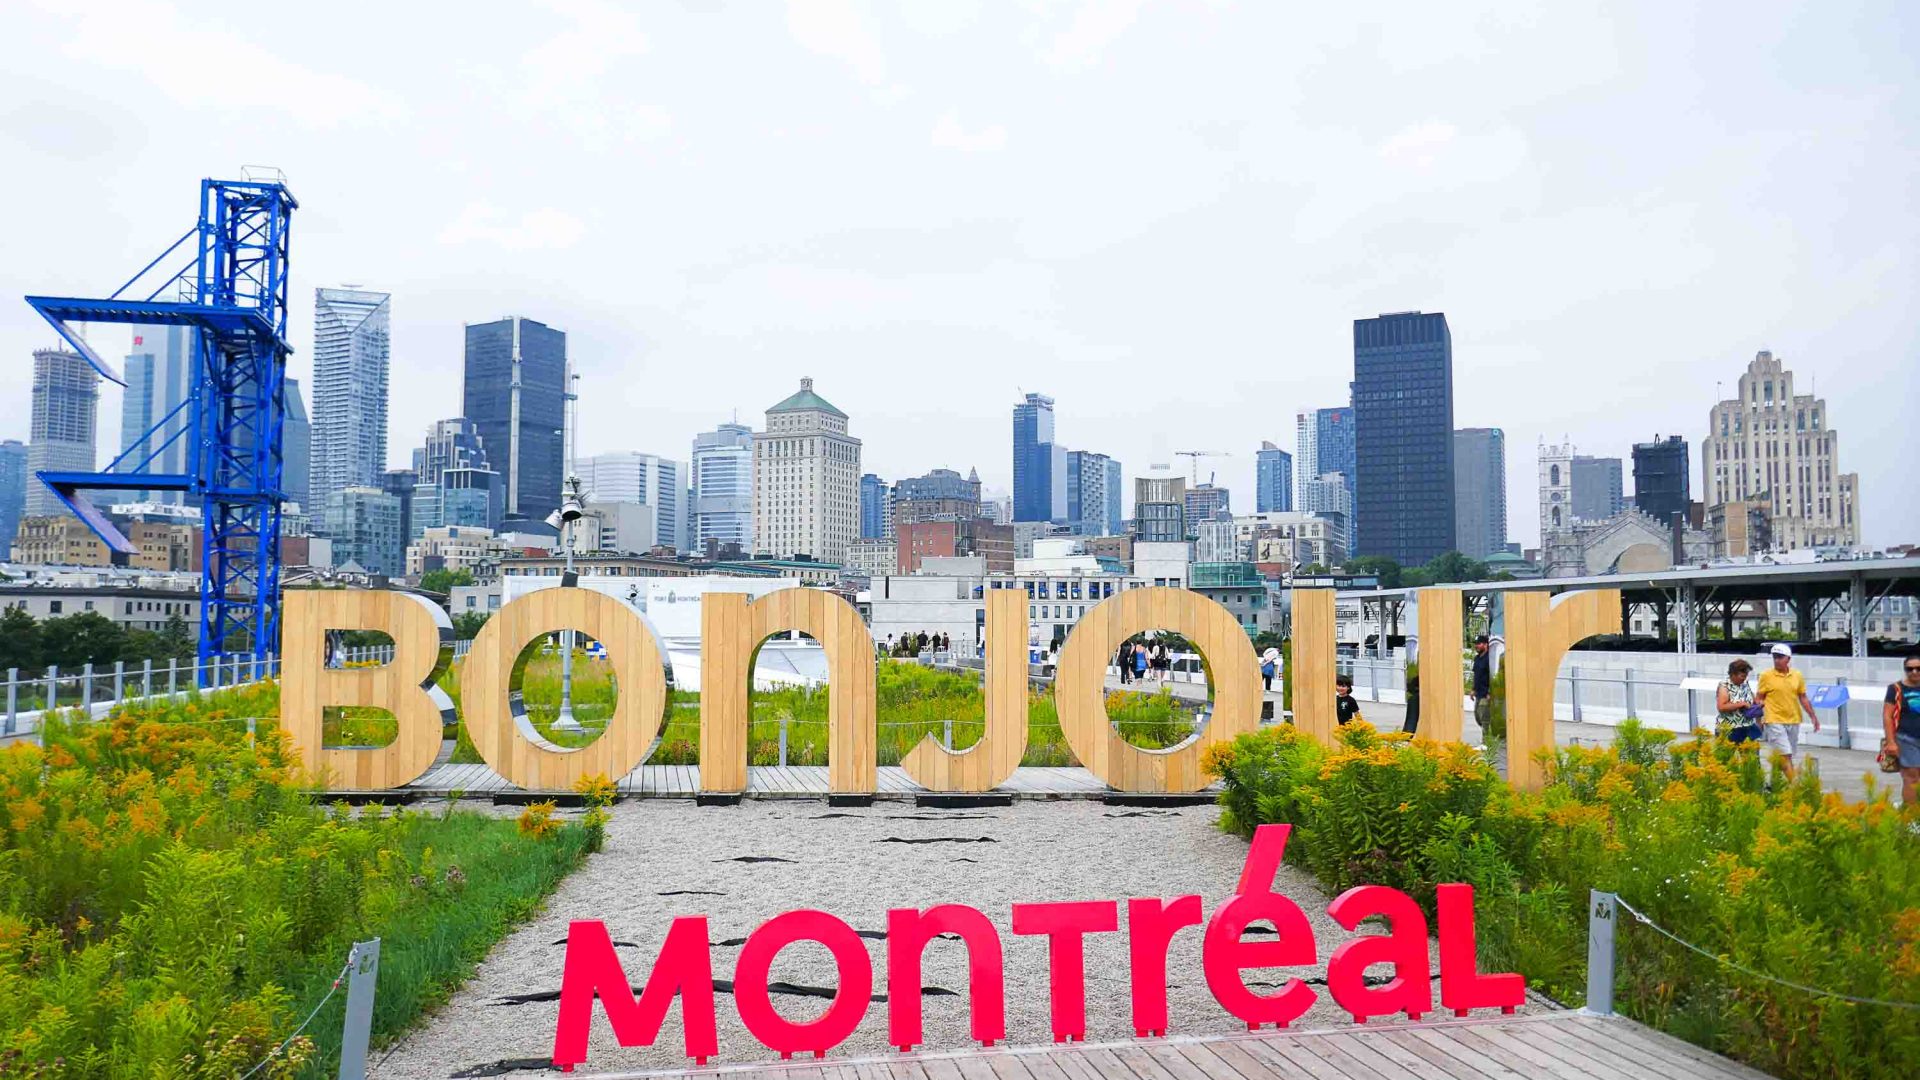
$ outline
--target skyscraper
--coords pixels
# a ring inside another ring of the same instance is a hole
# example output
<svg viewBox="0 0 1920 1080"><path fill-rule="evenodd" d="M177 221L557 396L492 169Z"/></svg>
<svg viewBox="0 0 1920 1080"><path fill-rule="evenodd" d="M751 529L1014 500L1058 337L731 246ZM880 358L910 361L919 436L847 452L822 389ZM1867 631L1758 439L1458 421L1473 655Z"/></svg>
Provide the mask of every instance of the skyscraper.
<svg viewBox="0 0 1920 1080"><path fill-rule="evenodd" d="M418 536L412 518L412 513L416 491L419 486L419 474L411 467L383 470L378 488L395 499L399 515L399 533L403 545Z"/></svg>
<svg viewBox="0 0 1920 1080"><path fill-rule="evenodd" d="M558 508L566 468L564 435L569 376L565 333L533 320L512 316L492 322L466 325L461 413L475 424L492 468L503 475L505 516L541 520Z"/></svg>
<svg viewBox="0 0 1920 1080"><path fill-rule="evenodd" d="M287 500L298 504L310 518L318 508L311 503L311 441L312 431L310 417L298 380L288 377L284 384L283 401L282 454L283 458L282 491Z"/></svg>
<svg viewBox="0 0 1920 1080"><path fill-rule="evenodd" d="M884 539L887 535L890 505L893 493L891 486L876 474L864 473L860 480L860 540Z"/></svg>
<svg viewBox="0 0 1920 1080"><path fill-rule="evenodd" d="M901 525L936 520L971 520L981 515L980 484L976 472L965 478L952 469L936 468L921 476L904 478L893 486L893 510L896 529Z"/></svg>
<svg viewBox="0 0 1920 1080"><path fill-rule="evenodd" d="M436 484L445 470L455 468L489 468L492 464L477 424L464 416L434 421L428 428L422 446L414 450L412 455L413 469L419 474L420 483Z"/></svg>
<svg viewBox="0 0 1920 1080"><path fill-rule="evenodd" d="M1497 428L1466 428L1454 432L1454 481L1456 504L1455 548L1473 559L1483 560L1505 547L1507 517L1503 429Z"/></svg>
<svg viewBox="0 0 1920 1080"><path fill-rule="evenodd" d="M1318 408L1315 416L1316 436L1316 476L1338 473L1342 476L1350 495L1357 492L1356 464L1355 411L1349 407Z"/></svg>
<svg viewBox="0 0 1920 1080"><path fill-rule="evenodd" d="M1089 451L1068 451L1067 456L1067 522L1073 535L1112 536L1121 535L1124 525L1122 514L1122 464L1107 455Z"/></svg>
<svg viewBox="0 0 1920 1080"><path fill-rule="evenodd" d="M1290 454L1270 441L1263 441L1256 457L1256 475L1255 508L1257 512L1289 512L1293 510L1293 460Z"/></svg>
<svg viewBox="0 0 1920 1080"><path fill-rule="evenodd" d="M1605 521L1619 514L1625 507L1622 460L1618 458L1604 458L1575 454L1571 460L1571 509L1575 519L1590 521Z"/></svg>
<svg viewBox="0 0 1920 1080"><path fill-rule="evenodd" d="M372 486L352 485L330 494L319 520L323 523L326 535L332 539L334 566L343 566L352 563L371 573L397 576L405 572L405 533L402 527L403 503L394 496Z"/></svg>
<svg viewBox="0 0 1920 1080"><path fill-rule="evenodd" d="M1636 508L1663 524L1670 524L1673 515L1687 516L1690 508L1690 462L1687 442L1676 434L1663 440L1635 444L1633 450L1634 472L1634 500Z"/></svg>
<svg viewBox="0 0 1920 1080"><path fill-rule="evenodd" d="M17 440L9 439L0 443L0 559L10 559L12 543L25 509L29 480L27 469L28 447Z"/></svg>
<svg viewBox="0 0 1920 1080"><path fill-rule="evenodd" d="M1307 483L1318 478L1321 474L1318 464L1317 441L1318 435L1317 413L1312 411L1301 411L1296 414L1296 452L1295 461L1297 490L1304 494ZM1312 509L1303 503L1299 506L1303 511Z"/></svg>
<svg viewBox="0 0 1920 1080"><path fill-rule="evenodd" d="M1354 492L1358 554L1387 556L1404 565L1420 565L1454 547L1455 509L1453 490L1453 411L1450 332L1444 314L1409 312L1355 320L1353 401L1357 485ZM1324 444L1319 467L1326 472Z"/></svg>
<svg viewBox="0 0 1920 1080"><path fill-rule="evenodd" d="M31 397L30 441L27 451L28 482L25 509L26 516L43 516L69 513L55 495L33 476L40 471L92 471L95 467L99 375L81 355L60 349L34 351L34 379Z"/></svg>
<svg viewBox="0 0 1920 1080"><path fill-rule="evenodd" d="M146 472L181 474L188 473L190 410L180 407L191 397L197 336L192 328L181 326L138 326L124 368L126 384L122 397L120 452L132 451L128 465L147 459ZM169 500L185 500L185 493L167 492ZM133 501L151 497L155 493L148 492Z"/></svg>
<svg viewBox="0 0 1920 1080"><path fill-rule="evenodd" d="M1708 434L1702 445L1703 497L1710 506L1748 501L1764 506L1770 515L1773 548L1784 551L1818 546L1859 544L1857 474L1841 473L1837 457L1837 436L1824 398L1793 393L1793 375L1769 351L1758 352L1738 382L1737 398L1720 401L1710 412Z"/></svg>
<svg viewBox="0 0 1920 1080"><path fill-rule="evenodd" d="M1137 542L1180 542L1187 539L1186 509L1187 480L1181 477L1136 477L1135 498L1134 537Z"/></svg>
<svg viewBox="0 0 1920 1080"><path fill-rule="evenodd" d="M1229 489L1209 483L1205 483L1188 488L1184 494L1184 510L1186 539L1198 539L1200 524L1213 520L1221 516L1231 517Z"/></svg>
<svg viewBox="0 0 1920 1080"><path fill-rule="evenodd" d="M386 458L390 344L389 339L390 295L382 292L324 288L316 290L314 385L309 486L311 498L325 506L333 494L350 486L378 487Z"/></svg>
<svg viewBox="0 0 1920 1080"><path fill-rule="evenodd" d="M803 555L822 561L840 563L848 545L858 538L861 441L848 434L848 416L815 392L812 378L802 377L799 391L766 410L766 430L754 435L754 531L756 548L782 558Z"/></svg>
<svg viewBox="0 0 1920 1080"><path fill-rule="evenodd" d="M744 553L752 553L753 433L750 426L731 421L694 437L691 464L693 494L691 538L693 550L704 550L709 540L721 545L736 545Z"/></svg>
<svg viewBox="0 0 1920 1080"><path fill-rule="evenodd" d="M687 470L683 463L655 455L634 451L617 451L591 456L576 463L585 493L601 503L636 503L653 507L656 532L654 544L679 550L683 543L683 519Z"/></svg>
<svg viewBox="0 0 1920 1080"><path fill-rule="evenodd" d="M1054 442L1054 398L1036 393L1027 393L1022 403L1015 405L1013 412L1014 521L1064 521L1067 515L1065 449Z"/></svg>

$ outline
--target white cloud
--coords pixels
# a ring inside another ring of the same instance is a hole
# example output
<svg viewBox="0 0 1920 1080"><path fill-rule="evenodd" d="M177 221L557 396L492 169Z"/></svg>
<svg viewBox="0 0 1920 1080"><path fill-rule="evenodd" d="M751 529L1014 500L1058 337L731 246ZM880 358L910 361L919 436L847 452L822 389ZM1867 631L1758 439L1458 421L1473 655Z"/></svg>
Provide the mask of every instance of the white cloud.
<svg viewBox="0 0 1920 1080"><path fill-rule="evenodd" d="M1431 169L1438 157L1459 133L1453 124L1430 122L1406 128L1382 142L1377 151L1379 156L1390 163L1410 166L1423 171Z"/></svg>
<svg viewBox="0 0 1920 1080"><path fill-rule="evenodd" d="M1003 149L1006 143L1006 127L997 124L975 131L969 131L961 126L957 110L949 110L939 118L932 132L931 142L936 147L972 153L997 151Z"/></svg>
<svg viewBox="0 0 1920 1080"><path fill-rule="evenodd" d="M810 51L837 59L848 65L863 83L878 86L886 81L886 58L878 41L869 28L862 12L852 0L787 0L787 24L789 32L798 43Z"/></svg>
<svg viewBox="0 0 1920 1080"><path fill-rule="evenodd" d="M1049 65L1066 70L1081 70L1097 65L1106 49L1136 21L1145 0L1088 0L1079 7L1069 28L1057 36L1043 54L1043 58Z"/></svg>
<svg viewBox="0 0 1920 1080"><path fill-rule="evenodd" d="M616 60L643 54L650 48L650 40L641 30L639 15L597 0L546 0L546 6L572 23L525 54L521 61L536 92L547 96L569 96L608 71Z"/></svg>
<svg viewBox="0 0 1920 1080"><path fill-rule="evenodd" d="M564 249L576 244L585 233L584 223L572 215L553 207L544 207L526 212L515 222L509 222L504 210L483 200L468 202L458 216L442 230L438 238L439 243L449 245L475 243L491 244L507 250Z"/></svg>
<svg viewBox="0 0 1920 1080"><path fill-rule="evenodd" d="M209 20L192 23L171 5L155 2L136 2L113 5L42 3L47 10L72 20L74 33L62 50L70 57L140 74L181 106L267 107L285 111L309 126L327 128L354 122L389 123L407 112L400 102L369 84L335 73L318 71L289 60ZM236 74L221 78L210 71L208 58L218 56L218 71Z"/></svg>

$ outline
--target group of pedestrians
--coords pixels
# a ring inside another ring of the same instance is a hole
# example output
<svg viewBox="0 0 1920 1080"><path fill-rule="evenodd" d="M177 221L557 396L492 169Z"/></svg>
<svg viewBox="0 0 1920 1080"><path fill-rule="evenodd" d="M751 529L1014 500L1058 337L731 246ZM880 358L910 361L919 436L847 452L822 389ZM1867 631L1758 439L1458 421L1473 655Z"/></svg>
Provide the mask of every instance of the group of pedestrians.
<svg viewBox="0 0 1920 1080"><path fill-rule="evenodd" d="M950 636L943 633L933 634L922 631L917 633L909 633L901 635L897 642L893 635L889 634L881 648L883 655L900 657L905 656L917 657L920 653L930 649L935 652L950 652L952 647Z"/></svg>
<svg viewBox="0 0 1920 1080"><path fill-rule="evenodd" d="M1132 682L1167 682L1170 678L1172 656L1164 642L1155 642L1150 648L1144 641L1130 640L1121 644L1116 654L1114 662L1122 685Z"/></svg>

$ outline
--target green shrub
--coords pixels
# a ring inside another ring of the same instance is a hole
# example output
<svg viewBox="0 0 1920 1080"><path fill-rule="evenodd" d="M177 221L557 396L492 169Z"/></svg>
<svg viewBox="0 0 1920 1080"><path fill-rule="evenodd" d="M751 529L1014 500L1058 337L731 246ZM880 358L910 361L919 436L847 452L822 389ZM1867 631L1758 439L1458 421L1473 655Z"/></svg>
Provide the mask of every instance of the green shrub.
<svg viewBox="0 0 1920 1080"><path fill-rule="evenodd" d="M1517 792L1498 779L1488 762L1463 746L1408 741L1357 722L1339 730L1337 747L1325 749L1291 728L1269 728L1210 751L1208 766L1224 780L1222 826L1245 833L1261 823L1289 821L1295 830L1287 852L1334 890L1362 882L1390 884L1429 902L1436 883L1461 880L1476 886L1479 943L1487 966L1522 972L1533 987L1570 1004L1584 998L1588 891L1614 891L1661 926L1727 960L1770 977L1867 998L1920 1002L1920 812L1897 810L1881 792L1858 804L1822 790L1811 769L1793 783L1763 767L1756 747L1709 739L1681 741L1628 720L1611 748L1563 748L1551 754L1548 785L1539 793ZM1920 1052L1920 1013L1853 1004L1753 977L1682 948L1625 918L1619 932L1616 1001L1631 1016L1786 1079L1906 1077Z"/></svg>

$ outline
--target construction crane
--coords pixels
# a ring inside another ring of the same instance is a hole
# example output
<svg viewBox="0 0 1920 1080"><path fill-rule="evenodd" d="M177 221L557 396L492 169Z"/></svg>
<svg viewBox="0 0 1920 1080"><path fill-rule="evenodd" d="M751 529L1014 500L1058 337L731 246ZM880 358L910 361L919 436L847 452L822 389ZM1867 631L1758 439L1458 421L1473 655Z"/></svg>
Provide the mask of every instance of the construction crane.
<svg viewBox="0 0 1920 1080"><path fill-rule="evenodd" d="M1204 450L1180 450L1173 452L1175 456L1184 456L1189 458L1191 463L1191 486L1195 487L1199 486L1197 476L1198 461L1204 457L1223 457L1232 456L1231 452Z"/></svg>
<svg viewBox="0 0 1920 1080"><path fill-rule="evenodd" d="M296 202L279 171L246 169L241 180L201 180L198 223L106 299L29 296L24 299L104 378L125 387L126 379L90 346L79 327L92 322L191 328L193 368L188 396L99 472L41 470L35 475L114 551L133 555L138 549L90 498L90 491L173 491L198 500L202 513L199 654L203 671L208 661L239 652L263 661L277 647L279 637L283 406L287 340L289 226ZM192 259L139 300L136 286L191 239L195 244ZM187 465L182 474L149 471L157 457L184 437ZM155 299L172 288L177 300Z"/></svg>

